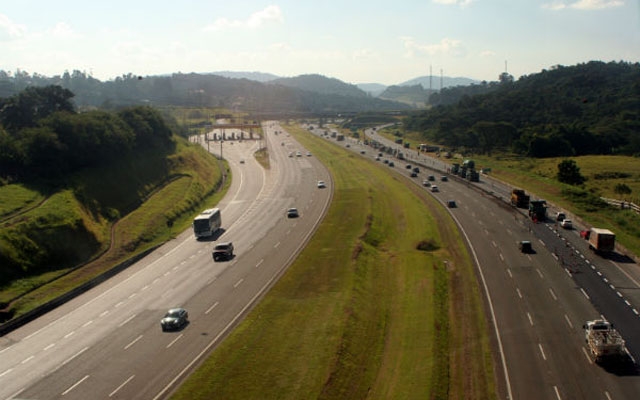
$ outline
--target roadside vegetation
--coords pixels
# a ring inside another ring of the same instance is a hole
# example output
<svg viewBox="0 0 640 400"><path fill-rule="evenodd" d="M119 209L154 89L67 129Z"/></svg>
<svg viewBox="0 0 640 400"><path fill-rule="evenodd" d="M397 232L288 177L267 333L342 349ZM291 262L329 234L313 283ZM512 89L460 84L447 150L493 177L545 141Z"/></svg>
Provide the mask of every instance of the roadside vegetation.
<svg viewBox="0 0 640 400"><path fill-rule="evenodd" d="M124 109L116 113L99 112L75 113L68 103L71 92L48 88L43 90L33 89L13 98L3 100L6 106L0 116L0 140L5 146L0 157L0 197L3 201L0 210L0 321L11 319L69 291L121 263L170 239L188 227L194 214L207 205L216 203L230 182L223 180L222 170L227 167L203 149L174 134L171 122L167 123L159 113L147 107ZM34 110L50 110L35 119L25 118Z"/></svg>
<svg viewBox="0 0 640 400"><path fill-rule="evenodd" d="M327 215L305 249L265 297L174 395L173 399L247 399L330 399L449 398L482 399L496 398L495 380L485 315L473 265L455 225L444 208L423 190L391 172L308 133L296 126L287 126L288 130L331 170L335 195Z"/></svg>

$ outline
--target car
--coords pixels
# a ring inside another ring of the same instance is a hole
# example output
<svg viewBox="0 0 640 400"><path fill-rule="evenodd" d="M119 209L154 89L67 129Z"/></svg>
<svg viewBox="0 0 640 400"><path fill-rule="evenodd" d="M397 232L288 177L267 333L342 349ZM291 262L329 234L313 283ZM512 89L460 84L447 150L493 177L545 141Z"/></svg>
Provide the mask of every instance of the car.
<svg viewBox="0 0 640 400"><path fill-rule="evenodd" d="M523 241L519 241L518 244L519 250L523 253L531 253L533 249L532 250L532 245L530 241L524 240Z"/></svg>
<svg viewBox="0 0 640 400"><path fill-rule="evenodd" d="M415 172L411 172L410 176L412 177L416 177L419 175Z"/></svg>
<svg viewBox="0 0 640 400"><path fill-rule="evenodd" d="M569 219L566 218L562 220L560 224L562 228L567 229L572 229L572 221Z"/></svg>
<svg viewBox="0 0 640 400"><path fill-rule="evenodd" d="M439 189L437 185L432 185L431 188L431 192L439 192Z"/></svg>
<svg viewBox="0 0 640 400"><path fill-rule="evenodd" d="M418 167L414 167L413 170L413 172L417 173L416 174L420 173L420 169Z"/></svg>
<svg viewBox="0 0 640 400"><path fill-rule="evenodd" d="M446 176L442 176L441 179L442 182L444 182L448 181L448 177Z"/></svg>
<svg viewBox="0 0 640 400"><path fill-rule="evenodd" d="M457 206L455 201L453 200L448 200L447 203L447 207L450 208L456 208Z"/></svg>
<svg viewBox="0 0 640 400"><path fill-rule="evenodd" d="M239 162L240 164L244 164L245 162L244 158L243 160L242 158Z"/></svg>
<svg viewBox="0 0 640 400"><path fill-rule="evenodd" d="M317 183L317 187L320 188L326 188L326 185L324 181L320 180Z"/></svg>
<svg viewBox="0 0 640 400"><path fill-rule="evenodd" d="M212 257L214 261L224 260L228 260L233 258L234 247L232 242L220 242L214 246L212 253Z"/></svg>
<svg viewBox="0 0 640 400"><path fill-rule="evenodd" d="M289 208L286 213L288 219L289 218L295 218L299 217L299 213L297 209L298 208Z"/></svg>
<svg viewBox="0 0 640 400"><path fill-rule="evenodd" d="M303 154L299 151L297 151L296 154L297 157L301 157L302 155Z"/></svg>
<svg viewBox="0 0 640 400"><path fill-rule="evenodd" d="M389 162L388 158L387 160L386 158L383 162L384 164L388 164Z"/></svg>
<svg viewBox="0 0 640 400"><path fill-rule="evenodd" d="M306 155L310 157L312 155L311 152L307 152Z"/></svg>
<svg viewBox="0 0 640 400"><path fill-rule="evenodd" d="M560 222L564 220L566 217L565 213L563 212L557 212L556 215L556 221Z"/></svg>
<svg viewBox="0 0 640 400"><path fill-rule="evenodd" d="M409 164L408 164L404 167L407 169L411 169L413 167Z"/></svg>
<svg viewBox="0 0 640 400"><path fill-rule="evenodd" d="M346 147L349 148L350 148L350 144L346 144Z"/></svg>
<svg viewBox="0 0 640 400"><path fill-rule="evenodd" d="M378 155L378 157L383 157L383 153L381 152L379 152Z"/></svg>
<svg viewBox="0 0 640 400"><path fill-rule="evenodd" d="M366 154L366 151L365 150L361 150L360 153L360 154L364 154L362 155Z"/></svg>
<svg viewBox="0 0 640 400"><path fill-rule="evenodd" d="M289 152L288 157L293 157L293 152Z"/></svg>
<svg viewBox="0 0 640 400"><path fill-rule="evenodd" d="M426 179L424 180L423 181L423 186L428 187L432 186L431 185L431 183Z"/></svg>
<svg viewBox="0 0 640 400"><path fill-rule="evenodd" d="M394 167L395 165L393 161L390 161L388 165L390 167Z"/></svg>
<svg viewBox="0 0 640 400"><path fill-rule="evenodd" d="M174 330L178 330L184 326L188 323L188 312L183 308L173 308L169 309L160 322L162 331Z"/></svg>
<svg viewBox="0 0 640 400"><path fill-rule="evenodd" d="M376 161L380 161L381 159L378 155L375 159Z"/></svg>

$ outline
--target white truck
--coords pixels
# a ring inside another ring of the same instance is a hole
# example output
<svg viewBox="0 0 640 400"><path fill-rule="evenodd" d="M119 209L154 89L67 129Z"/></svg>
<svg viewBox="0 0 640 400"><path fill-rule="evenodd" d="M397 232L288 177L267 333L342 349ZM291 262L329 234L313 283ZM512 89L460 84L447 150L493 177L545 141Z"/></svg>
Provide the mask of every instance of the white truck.
<svg viewBox="0 0 640 400"><path fill-rule="evenodd" d="M587 321L583 327L585 331L585 339L590 353L597 363L618 358L626 358L627 354L625 342L619 332L615 330L612 324L607 321L602 319Z"/></svg>

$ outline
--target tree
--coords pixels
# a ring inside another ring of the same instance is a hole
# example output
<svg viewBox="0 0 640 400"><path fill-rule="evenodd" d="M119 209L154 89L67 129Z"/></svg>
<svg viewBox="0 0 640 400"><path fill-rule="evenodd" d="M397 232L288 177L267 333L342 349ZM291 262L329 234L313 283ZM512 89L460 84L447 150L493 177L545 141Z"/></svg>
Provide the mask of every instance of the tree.
<svg viewBox="0 0 640 400"><path fill-rule="evenodd" d="M568 160L564 160L558 164L558 169L557 178L560 182L565 183L572 185L580 185L585 182L586 178L580 174L580 169L574 160L570 160L566 159Z"/></svg>
<svg viewBox="0 0 640 400"><path fill-rule="evenodd" d="M44 87L30 87L19 93L5 100L0 103L0 121L9 132L13 133L18 131L23 128L35 127L39 121L55 112L62 111L75 112L74 106L71 100L74 96L72 92L59 86L52 85Z"/></svg>

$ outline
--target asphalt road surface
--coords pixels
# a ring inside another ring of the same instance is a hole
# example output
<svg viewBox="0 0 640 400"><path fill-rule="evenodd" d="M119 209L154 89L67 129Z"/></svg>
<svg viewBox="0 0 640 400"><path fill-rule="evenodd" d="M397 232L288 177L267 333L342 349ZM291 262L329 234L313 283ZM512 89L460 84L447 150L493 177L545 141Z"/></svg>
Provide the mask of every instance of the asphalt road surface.
<svg viewBox="0 0 640 400"><path fill-rule="evenodd" d="M251 140L202 143L213 152L222 151L233 172L232 186L220 205L223 230L210 241L197 241L190 229L112 279L40 318L0 339L0 399L148 399L165 398L202 358L221 341L278 278L304 245L326 211L331 197L331 178L324 167L275 123L264 123L265 140ZM159 321L167 310L178 305L189 311L190 321L183 329L173 332L162 332ZM216 241L233 241L236 256L227 262L213 262L210 251ZM271 167L265 171L254 158L253 153L262 145L268 145ZM285 212L288 207L299 208L300 218L286 219ZM327 181L327 189L316 188L317 180ZM289 153L301 151L301 156L289 157Z"/></svg>
<svg viewBox="0 0 640 400"><path fill-rule="evenodd" d="M368 129L367 136L406 153L408 160L399 160L386 153L379 156L379 151L352 139L339 143L316 127L310 131L366 157L386 168L390 168L383 160L394 161L394 171L405 176L409 182L420 186L428 175L434 175L439 191L431 194L445 206L447 200L454 200L458 207L448 209L465 236L477 265L479 284L484 295L489 328L492 333L500 398L516 399L640 399L640 376L633 360L640 360L640 268L627 257L619 254L606 258L591 253L585 241L578 236L579 229L564 230L551 220L535 224L522 211L507 204L511 188L482 174L480 183L471 183L447 174L447 163L412 150L407 150ZM587 321L603 316L614 323L627 342L627 346L633 358L631 362L603 366L594 364L588 354L582 326ZM532 241L534 254L522 254L516 243L521 240ZM418 166L421 170L417 177L411 178L407 165ZM448 175L448 182L441 181L442 175ZM558 210L551 208L549 215Z"/></svg>

